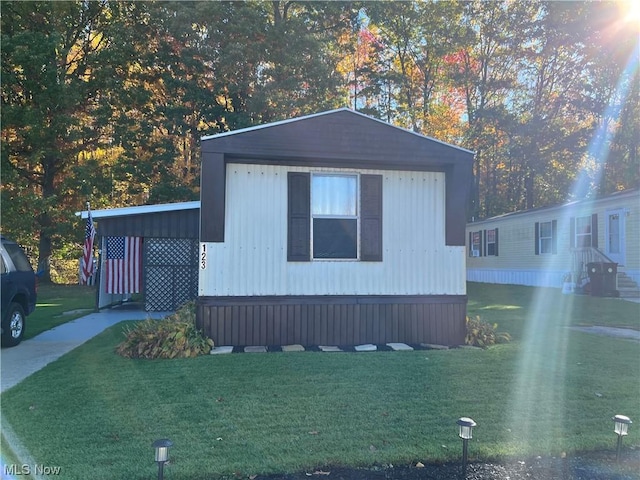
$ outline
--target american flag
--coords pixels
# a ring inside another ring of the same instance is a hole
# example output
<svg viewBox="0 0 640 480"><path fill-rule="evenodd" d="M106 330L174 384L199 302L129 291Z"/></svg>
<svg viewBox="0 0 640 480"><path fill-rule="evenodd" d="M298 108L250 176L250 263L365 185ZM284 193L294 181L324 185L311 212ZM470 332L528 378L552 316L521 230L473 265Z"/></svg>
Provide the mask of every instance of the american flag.
<svg viewBox="0 0 640 480"><path fill-rule="evenodd" d="M142 237L107 237L106 242L106 292L112 294L118 294L139 293L141 284Z"/></svg>
<svg viewBox="0 0 640 480"><path fill-rule="evenodd" d="M93 249L96 232L92 219L90 208L88 208L88 215L85 232L85 238L83 246L83 253L81 261L81 285L87 285L93 272Z"/></svg>

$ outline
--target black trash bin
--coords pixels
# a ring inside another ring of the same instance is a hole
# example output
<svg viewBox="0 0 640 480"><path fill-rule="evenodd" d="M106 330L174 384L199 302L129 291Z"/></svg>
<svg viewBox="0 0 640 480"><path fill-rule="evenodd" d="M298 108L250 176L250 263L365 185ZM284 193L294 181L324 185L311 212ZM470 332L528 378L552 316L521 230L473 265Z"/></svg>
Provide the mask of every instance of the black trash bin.
<svg viewBox="0 0 640 480"><path fill-rule="evenodd" d="M603 296L603 285L602 264L600 263L593 262L587 264L587 271L589 278L589 292L591 296Z"/></svg>
<svg viewBox="0 0 640 480"><path fill-rule="evenodd" d="M590 293L593 296L605 297L606 296L616 297L620 294L616 289L617 283L617 263L601 262L587 263L587 268L589 277Z"/></svg>
<svg viewBox="0 0 640 480"><path fill-rule="evenodd" d="M617 290L617 263L602 263L603 296L618 297L619 293Z"/></svg>

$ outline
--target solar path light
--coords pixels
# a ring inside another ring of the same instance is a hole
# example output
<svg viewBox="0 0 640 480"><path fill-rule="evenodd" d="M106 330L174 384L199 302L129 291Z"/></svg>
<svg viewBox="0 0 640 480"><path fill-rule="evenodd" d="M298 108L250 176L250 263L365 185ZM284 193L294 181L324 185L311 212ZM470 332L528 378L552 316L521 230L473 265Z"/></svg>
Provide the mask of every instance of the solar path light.
<svg viewBox="0 0 640 480"><path fill-rule="evenodd" d="M463 417L459 419L458 418L457 423L459 427L459 436L463 441L463 478L466 477L467 458L468 446L468 442L472 437L472 431L476 424L474 420L467 417Z"/></svg>
<svg viewBox="0 0 640 480"><path fill-rule="evenodd" d="M617 444L616 461L618 461L620 455L622 443L622 438L628 434L628 427L632 422L627 416L621 415L615 415L612 419L615 423L614 432L618 435Z"/></svg>
<svg viewBox="0 0 640 480"><path fill-rule="evenodd" d="M157 439L152 445L155 449L155 460L158 464L158 480L163 480L163 471L165 463L168 461L168 450L173 444L170 440L166 439Z"/></svg>

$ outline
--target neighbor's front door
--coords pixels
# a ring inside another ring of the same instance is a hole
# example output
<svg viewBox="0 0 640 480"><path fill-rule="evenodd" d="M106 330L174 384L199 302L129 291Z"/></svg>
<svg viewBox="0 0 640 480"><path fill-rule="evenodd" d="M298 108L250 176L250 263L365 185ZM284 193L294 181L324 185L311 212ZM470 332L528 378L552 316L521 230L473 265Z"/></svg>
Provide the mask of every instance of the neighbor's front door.
<svg viewBox="0 0 640 480"><path fill-rule="evenodd" d="M625 262L625 252L626 248L625 241L625 213L623 209L618 209L616 210L611 210L606 212L606 255L613 261L623 266Z"/></svg>

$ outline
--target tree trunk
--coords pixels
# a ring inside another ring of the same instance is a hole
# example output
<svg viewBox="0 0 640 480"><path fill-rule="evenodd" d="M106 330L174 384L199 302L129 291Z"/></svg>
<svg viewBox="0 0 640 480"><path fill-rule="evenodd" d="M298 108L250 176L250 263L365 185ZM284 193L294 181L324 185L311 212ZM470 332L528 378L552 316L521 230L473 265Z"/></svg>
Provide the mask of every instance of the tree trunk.
<svg viewBox="0 0 640 480"><path fill-rule="evenodd" d="M52 219L49 210L51 202L49 200L55 196L55 191L54 180L56 173L56 167L57 159L51 155L46 155L41 164L43 169L42 184L42 194L44 209L38 217L38 223L40 227L39 234L39 241L38 264L37 270L40 276L39 282L44 283L51 283L51 266L52 244Z"/></svg>

